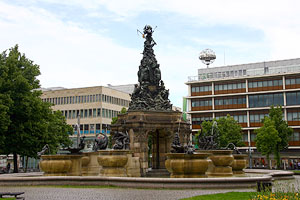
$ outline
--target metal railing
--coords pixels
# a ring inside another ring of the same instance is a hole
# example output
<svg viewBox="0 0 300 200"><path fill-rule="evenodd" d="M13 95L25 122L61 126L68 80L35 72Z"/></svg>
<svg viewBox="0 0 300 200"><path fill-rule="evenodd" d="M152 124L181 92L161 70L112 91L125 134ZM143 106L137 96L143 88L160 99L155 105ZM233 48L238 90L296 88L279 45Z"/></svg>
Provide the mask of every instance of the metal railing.
<svg viewBox="0 0 300 200"><path fill-rule="evenodd" d="M214 73L210 72L201 74L197 76L188 76L188 82L193 82L211 80L216 80L233 78L240 77L258 76L263 75L282 74L287 73L300 72L300 65L290 65L292 66L278 67L268 67L264 68L248 69L242 69L244 73L229 73L229 71L215 72Z"/></svg>

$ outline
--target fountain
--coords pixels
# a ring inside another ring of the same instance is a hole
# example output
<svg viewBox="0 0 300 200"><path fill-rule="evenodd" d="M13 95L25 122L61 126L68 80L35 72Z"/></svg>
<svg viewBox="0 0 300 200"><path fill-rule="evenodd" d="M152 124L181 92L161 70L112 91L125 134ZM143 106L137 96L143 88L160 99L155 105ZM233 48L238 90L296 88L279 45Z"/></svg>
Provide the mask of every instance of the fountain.
<svg viewBox="0 0 300 200"><path fill-rule="evenodd" d="M62 150L70 152L66 154L54 155L42 155L41 158L42 159L39 164L41 170L44 171L44 175L47 176L81 176L84 171L85 175L89 175L88 173L83 170L82 169L82 165L87 166L90 160L89 156L82 154L80 151L84 149L85 145L85 136L81 137L80 132L80 115L78 115L78 121L75 128L77 131L77 146L75 147L68 147Z"/></svg>
<svg viewBox="0 0 300 200"><path fill-rule="evenodd" d="M209 134L201 132L199 142L201 150L195 151L192 141L190 126L187 122L182 121L181 112L171 110L172 106L168 98L169 92L161 79L161 73L152 47L157 43L151 38L154 31L151 26L145 25L142 38L145 38L143 56L138 72L138 82L135 86L128 112L124 114L119 114L116 124L112 125L112 134L114 142L113 150L106 150L108 139L105 134L95 139L94 152L82 153L80 151L84 144L84 137L80 137L79 118L77 125L77 148L67 148L72 153L64 155L43 155L40 165L46 176L68 176L73 175L73 177L55 177L55 184L51 178L46 177L42 179L30 177L33 184L56 185L63 184L67 181L69 185L81 185L83 180L89 185L107 185L145 188L245 188L254 187L259 183L271 183L272 178L270 175L257 177L226 177L242 173L245 166L245 155L232 154L233 150L219 148L217 140L219 136L217 124L215 121ZM169 170L171 178L164 178L159 173L159 178L144 178L149 174L148 157L148 138L151 134L153 139L151 164L153 171ZM7 181L2 179L2 183L19 185L12 179ZM20 184L28 179L22 177ZM291 177L291 173L280 173ZM83 176L95 176L93 177L81 177Z"/></svg>
<svg viewBox="0 0 300 200"><path fill-rule="evenodd" d="M178 132L176 132L175 135L172 145L173 150L169 153L167 155L167 159L165 162L166 169L171 173L170 177L173 178L200 178L207 177L206 172L208 168L209 161L208 160L209 153L202 153L194 154L195 149L193 145L192 144L192 134L191 132L190 137L188 145L184 146L182 146L179 140L180 140Z"/></svg>
<svg viewBox="0 0 300 200"><path fill-rule="evenodd" d="M127 154L129 154L129 137L127 132L123 133L124 132L116 132L114 135L113 139L115 140L115 144L113 146L113 150L103 150L99 151L98 162L101 167L100 174L101 176L114 177L126 177L127 175L126 169L125 165L126 165L128 161L128 157Z"/></svg>

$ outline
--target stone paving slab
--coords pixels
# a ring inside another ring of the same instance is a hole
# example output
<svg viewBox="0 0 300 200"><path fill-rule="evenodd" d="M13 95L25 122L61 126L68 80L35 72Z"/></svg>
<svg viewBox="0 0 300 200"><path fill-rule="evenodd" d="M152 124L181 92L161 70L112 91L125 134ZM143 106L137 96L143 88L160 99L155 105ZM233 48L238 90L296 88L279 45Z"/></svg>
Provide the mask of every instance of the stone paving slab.
<svg viewBox="0 0 300 200"><path fill-rule="evenodd" d="M236 189L212 190L168 190L138 189L116 188L65 188L43 187L0 187L0 192L25 192L25 199L32 200L83 200L117 200L121 199L124 200L173 200L185 198L194 196L199 195L219 193L223 193L233 191L240 191L238 192L247 191L247 192L255 190L251 189L244 189L240 190Z"/></svg>

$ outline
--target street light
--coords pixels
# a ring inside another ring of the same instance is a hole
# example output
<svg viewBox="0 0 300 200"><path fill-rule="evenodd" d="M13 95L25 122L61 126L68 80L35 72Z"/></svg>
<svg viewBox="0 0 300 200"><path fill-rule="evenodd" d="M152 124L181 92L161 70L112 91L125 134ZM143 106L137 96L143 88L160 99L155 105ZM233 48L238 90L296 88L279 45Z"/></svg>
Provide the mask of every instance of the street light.
<svg viewBox="0 0 300 200"><path fill-rule="evenodd" d="M249 146L247 150L246 151L249 155L249 168L252 169L252 154L254 151L252 147L251 149L251 144L249 144Z"/></svg>

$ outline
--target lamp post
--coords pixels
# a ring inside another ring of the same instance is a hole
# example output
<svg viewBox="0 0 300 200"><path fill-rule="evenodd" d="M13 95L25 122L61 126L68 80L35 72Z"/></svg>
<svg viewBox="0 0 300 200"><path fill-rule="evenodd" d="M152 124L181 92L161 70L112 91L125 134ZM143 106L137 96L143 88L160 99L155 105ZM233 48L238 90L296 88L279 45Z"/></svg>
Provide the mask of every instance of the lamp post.
<svg viewBox="0 0 300 200"><path fill-rule="evenodd" d="M249 142L249 146L247 150L246 151L249 155L249 168L252 169L252 158L253 148L251 148L251 144Z"/></svg>

